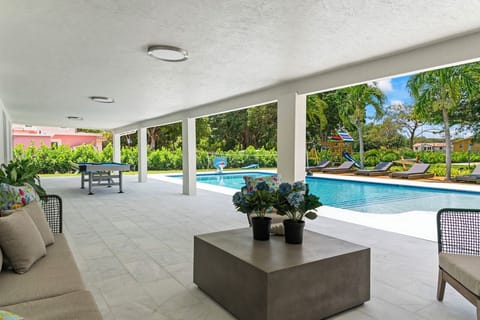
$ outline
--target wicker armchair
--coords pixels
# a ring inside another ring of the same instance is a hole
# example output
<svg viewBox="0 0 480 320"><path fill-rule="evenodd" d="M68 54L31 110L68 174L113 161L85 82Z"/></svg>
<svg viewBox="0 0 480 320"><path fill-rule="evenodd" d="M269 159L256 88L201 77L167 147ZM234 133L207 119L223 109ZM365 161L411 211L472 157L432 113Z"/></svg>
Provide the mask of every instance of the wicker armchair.
<svg viewBox="0 0 480 320"><path fill-rule="evenodd" d="M442 301L444 296L445 288L447 282L475 306L477 314L477 320L480 320L480 209L441 209L437 214L438 245L439 257L439 272L437 292L437 300Z"/></svg>
<svg viewBox="0 0 480 320"><path fill-rule="evenodd" d="M46 195L41 197L41 204L46 216L46 218L53 233L62 233L63 220L62 219L63 212L62 199L57 195Z"/></svg>

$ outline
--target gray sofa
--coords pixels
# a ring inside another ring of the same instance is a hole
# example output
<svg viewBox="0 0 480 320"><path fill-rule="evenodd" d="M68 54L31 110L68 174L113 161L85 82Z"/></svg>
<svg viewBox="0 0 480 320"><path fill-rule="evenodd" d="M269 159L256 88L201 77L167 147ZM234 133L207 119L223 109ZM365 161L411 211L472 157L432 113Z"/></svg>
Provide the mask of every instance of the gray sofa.
<svg viewBox="0 0 480 320"><path fill-rule="evenodd" d="M0 309L12 312L30 320L88 320L103 319L92 295L86 288L81 278L80 273L62 230L62 203L60 197L53 195L42 197L42 205L51 229L54 233L55 243L47 247L47 255L36 262L29 271L23 274L18 274L10 270L1 270L0 275Z"/></svg>

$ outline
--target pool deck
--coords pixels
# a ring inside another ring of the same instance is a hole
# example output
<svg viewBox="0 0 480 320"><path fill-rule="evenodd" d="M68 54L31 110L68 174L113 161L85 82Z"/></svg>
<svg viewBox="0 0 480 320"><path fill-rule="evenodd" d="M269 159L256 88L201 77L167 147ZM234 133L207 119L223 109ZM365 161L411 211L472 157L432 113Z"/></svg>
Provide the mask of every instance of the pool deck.
<svg viewBox="0 0 480 320"><path fill-rule="evenodd" d="M436 212L432 211L408 211L396 214L383 214L383 212L371 213L360 212L351 210L336 208L329 206L323 206L318 209L318 214L321 216L346 222L353 223L373 228L396 233L433 241L437 241L436 218ZM393 179L387 176L372 177L358 176L350 173L346 174L334 174L314 173L313 177L318 177L350 181L358 181L410 186L424 187L447 190L480 192L480 185L468 183L460 183L446 182L437 178L409 180L407 179ZM198 188L228 195L232 195L238 190L204 183L198 183ZM181 179L168 177L168 175L158 174L149 175L149 177L163 181L178 184L182 183ZM270 172L274 173L277 171L271 170L263 170L257 169L252 172ZM253 171L234 171L231 173L243 172L246 174ZM314 219L311 223L315 223Z"/></svg>
<svg viewBox="0 0 480 320"><path fill-rule="evenodd" d="M230 320L235 318L199 290L193 282L193 235L246 227L247 221L245 215L236 212L231 202L231 195L205 190L200 186L196 196L183 196L181 184L161 181L158 175L149 175L147 183L138 183L136 176L126 176L123 195L110 188L97 188L94 195L87 195L85 191L80 189L80 176L42 178L42 184L49 193L59 194L63 198L64 210L64 230L88 289L92 291L105 320L119 319L166 320ZM335 209L322 206L320 218L307 222L307 229L369 247L372 251L371 262L371 300L358 307L330 318L334 320L402 320L406 319L427 320L468 320L475 319L475 307L447 285L444 302L435 301L438 262L437 243L325 217Z"/></svg>

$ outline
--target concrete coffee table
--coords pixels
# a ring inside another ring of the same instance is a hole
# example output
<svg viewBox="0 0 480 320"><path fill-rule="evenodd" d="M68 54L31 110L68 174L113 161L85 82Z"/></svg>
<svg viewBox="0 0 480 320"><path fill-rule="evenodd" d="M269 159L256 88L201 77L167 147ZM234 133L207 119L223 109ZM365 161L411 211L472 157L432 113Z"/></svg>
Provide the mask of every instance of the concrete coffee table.
<svg viewBox="0 0 480 320"><path fill-rule="evenodd" d="M271 237L270 241L254 241L251 228L246 228L194 236L194 281L199 288L239 319L254 320L292 319L315 320L324 318L361 304L370 299L370 249L342 240L305 230L303 244L299 245L286 244L283 237Z"/></svg>

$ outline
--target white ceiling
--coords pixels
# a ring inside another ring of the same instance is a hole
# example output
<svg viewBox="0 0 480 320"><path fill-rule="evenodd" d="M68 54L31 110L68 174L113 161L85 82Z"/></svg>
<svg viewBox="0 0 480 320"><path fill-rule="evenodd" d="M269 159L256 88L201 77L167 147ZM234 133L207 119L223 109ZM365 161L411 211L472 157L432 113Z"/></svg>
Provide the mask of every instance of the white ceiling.
<svg viewBox="0 0 480 320"><path fill-rule="evenodd" d="M0 98L13 122L40 125L110 129L209 103L350 64L386 55L458 35L476 31L480 28L480 1L476 0L396 0L291 0L287 1L265 0L187 0L178 1L156 0L46 0L38 1L16 0L0 0ZM190 57L187 62L169 63L153 59L146 54L146 47L151 44L168 44L188 49ZM93 95L115 97L115 104L101 104L92 102L87 98ZM84 121L66 120L66 116L82 116Z"/></svg>

